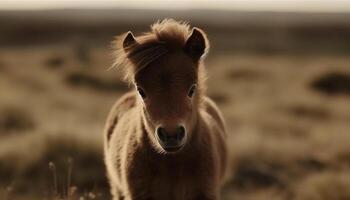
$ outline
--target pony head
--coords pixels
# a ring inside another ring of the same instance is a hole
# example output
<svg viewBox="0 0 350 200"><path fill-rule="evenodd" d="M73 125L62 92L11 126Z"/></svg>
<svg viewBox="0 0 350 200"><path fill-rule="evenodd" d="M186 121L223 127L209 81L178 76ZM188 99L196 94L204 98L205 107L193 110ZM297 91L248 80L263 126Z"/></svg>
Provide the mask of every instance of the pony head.
<svg viewBox="0 0 350 200"><path fill-rule="evenodd" d="M188 145L195 128L202 95L204 91L204 68L201 64L204 56L208 51L209 47L208 41L205 33L199 28L190 28L187 23L167 19L156 23L151 26L151 31L140 36L136 37L129 31L117 40L118 42L116 65L123 67L127 79L133 84L138 97L138 104L142 114L142 120L148 136L156 150L165 153L177 152Z"/></svg>

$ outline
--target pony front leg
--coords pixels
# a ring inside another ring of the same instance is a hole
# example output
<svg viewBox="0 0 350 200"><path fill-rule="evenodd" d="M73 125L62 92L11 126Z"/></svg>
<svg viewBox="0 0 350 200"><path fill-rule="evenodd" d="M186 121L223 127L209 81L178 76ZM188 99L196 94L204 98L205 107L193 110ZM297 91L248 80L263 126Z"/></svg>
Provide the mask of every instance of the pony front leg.
<svg viewBox="0 0 350 200"><path fill-rule="evenodd" d="M142 188L138 189L135 188L133 189L127 194L125 196L124 200L153 200L155 199L151 198L149 193L148 193L144 190Z"/></svg>
<svg viewBox="0 0 350 200"><path fill-rule="evenodd" d="M114 195L113 198L113 200L125 200L124 196L121 195L117 196L119 195Z"/></svg>
<svg viewBox="0 0 350 200"><path fill-rule="evenodd" d="M112 187L111 191L112 197L113 200L125 200L124 196L121 191L122 190L120 190L116 187Z"/></svg>
<svg viewBox="0 0 350 200"><path fill-rule="evenodd" d="M136 197L128 196L124 199L122 200L154 200L152 198L148 197L140 197L134 196Z"/></svg>

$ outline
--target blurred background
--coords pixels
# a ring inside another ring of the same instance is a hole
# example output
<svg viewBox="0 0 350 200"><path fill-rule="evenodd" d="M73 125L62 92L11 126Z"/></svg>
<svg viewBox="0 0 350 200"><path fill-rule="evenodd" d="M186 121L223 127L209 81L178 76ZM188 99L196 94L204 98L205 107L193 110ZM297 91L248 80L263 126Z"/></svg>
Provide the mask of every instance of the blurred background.
<svg viewBox="0 0 350 200"><path fill-rule="evenodd" d="M222 200L350 200L350 1L340 0L234 0L230 1L198 0L151 0L147 1L135 0L0 0L0 199L9 200L52 199L110 199L106 180L102 152L102 131L107 114L115 100L131 88L121 80L119 70L108 70L113 61L112 41L116 35L131 30L137 35L149 29L149 25L158 20L169 18L187 21L207 32L211 45L211 50L205 62L209 72L208 93L218 104L226 118L229 136L228 140L232 162L227 183L222 190Z"/></svg>

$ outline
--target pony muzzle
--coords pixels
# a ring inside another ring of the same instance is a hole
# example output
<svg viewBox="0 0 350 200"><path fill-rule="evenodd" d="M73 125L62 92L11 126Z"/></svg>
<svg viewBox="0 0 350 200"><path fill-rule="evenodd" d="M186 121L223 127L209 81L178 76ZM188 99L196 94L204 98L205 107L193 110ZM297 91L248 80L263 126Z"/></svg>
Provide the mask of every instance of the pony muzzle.
<svg viewBox="0 0 350 200"><path fill-rule="evenodd" d="M178 151L185 145L187 136L186 130L184 126L182 125L178 125L175 130L172 130L170 131L165 128L161 126L157 127L156 132L156 137L161 147L167 152L176 152Z"/></svg>

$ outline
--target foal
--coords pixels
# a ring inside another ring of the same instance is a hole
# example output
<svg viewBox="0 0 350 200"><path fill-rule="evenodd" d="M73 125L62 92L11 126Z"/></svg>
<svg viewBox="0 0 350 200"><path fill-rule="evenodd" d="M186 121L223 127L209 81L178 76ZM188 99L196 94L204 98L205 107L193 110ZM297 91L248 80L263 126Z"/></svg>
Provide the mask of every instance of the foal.
<svg viewBox="0 0 350 200"><path fill-rule="evenodd" d="M112 193L114 200L214 200L219 199L220 188L226 166L226 158L225 129L222 116L215 103L205 95L205 70L202 64L202 57L207 53L209 46L205 33L197 28L190 29L187 24L169 19L151 25L151 32L135 38L130 31L117 40L116 65L123 67L127 78L136 88L122 97L116 103L112 109L107 120L105 131L105 160Z"/></svg>

